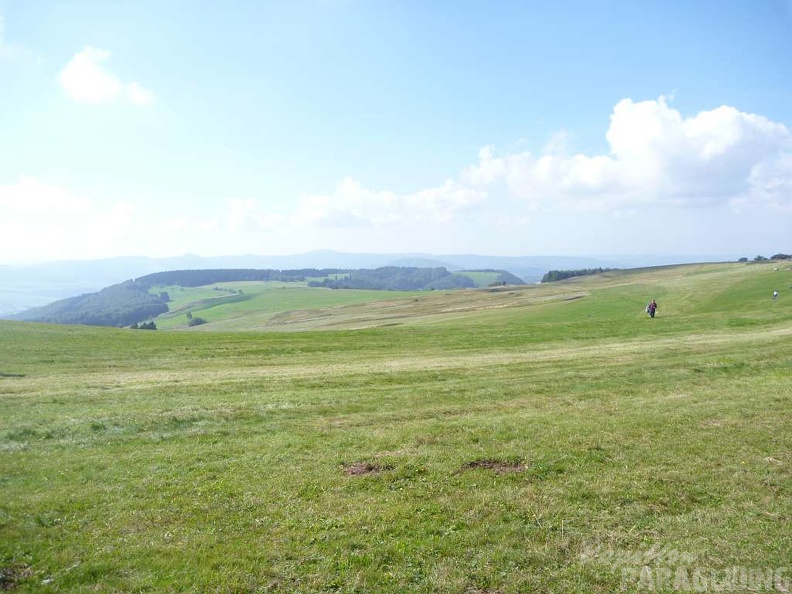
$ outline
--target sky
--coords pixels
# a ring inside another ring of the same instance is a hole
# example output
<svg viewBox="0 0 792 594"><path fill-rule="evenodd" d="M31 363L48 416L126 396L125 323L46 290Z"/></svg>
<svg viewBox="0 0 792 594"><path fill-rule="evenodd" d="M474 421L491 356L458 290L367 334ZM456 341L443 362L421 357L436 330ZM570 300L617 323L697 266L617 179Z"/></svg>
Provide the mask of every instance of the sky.
<svg viewBox="0 0 792 594"><path fill-rule="evenodd" d="M473 0L0 0L0 264L126 256L289 255L324 249L351 252L507 255L716 254L750 257L792 252L792 0L531 1Z"/></svg>

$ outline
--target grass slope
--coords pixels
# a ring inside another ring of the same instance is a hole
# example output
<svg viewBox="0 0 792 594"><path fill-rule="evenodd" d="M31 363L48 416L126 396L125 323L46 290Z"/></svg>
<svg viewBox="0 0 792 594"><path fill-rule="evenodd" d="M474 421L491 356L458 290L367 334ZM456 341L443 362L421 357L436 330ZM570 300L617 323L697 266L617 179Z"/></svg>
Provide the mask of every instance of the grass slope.
<svg viewBox="0 0 792 594"><path fill-rule="evenodd" d="M773 571L789 564L791 493L792 297L790 272L767 265L703 265L616 273L519 290L449 292L358 305L314 304L310 315L282 314L304 332L152 332L0 322L0 586L19 592L579 592L721 590L730 569L755 569L750 586L788 587ZM641 308L653 296L661 306L656 320L647 319Z"/></svg>
<svg viewBox="0 0 792 594"><path fill-rule="evenodd" d="M281 325L272 321L296 311L305 316L321 310L324 317L331 315L338 307L357 304L381 303L416 295L421 292L407 292L372 290L338 290L310 287L303 283L261 282L241 283L222 283L209 287L187 288L173 287L169 292L173 300L169 305L171 311L154 319L159 329L186 329L188 321L187 313L204 319L211 324L193 327L192 331L244 330L259 330ZM229 294L230 291L242 291L241 294ZM154 288L155 293L164 289Z"/></svg>

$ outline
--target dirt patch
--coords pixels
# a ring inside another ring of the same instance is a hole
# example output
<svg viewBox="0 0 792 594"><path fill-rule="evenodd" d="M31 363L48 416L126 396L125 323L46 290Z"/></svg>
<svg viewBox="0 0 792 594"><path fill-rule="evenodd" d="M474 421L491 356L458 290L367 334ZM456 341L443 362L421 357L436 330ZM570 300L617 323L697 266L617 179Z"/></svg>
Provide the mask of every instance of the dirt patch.
<svg viewBox="0 0 792 594"><path fill-rule="evenodd" d="M525 464L515 461L508 461L489 459L470 461L464 464L461 469L461 471L482 468L491 470L499 474L514 472L521 472L527 469Z"/></svg>
<svg viewBox="0 0 792 594"><path fill-rule="evenodd" d="M389 467L381 465L364 462L359 462L344 466L344 473L349 476L376 474L389 469Z"/></svg>
<svg viewBox="0 0 792 594"><path fill-rule="evenodd" d="M0 566L0 590L5 591L9 591L14 589L19 585L19 581L31 576L33 572L30 566L19 564L7 566Z"/></svg>

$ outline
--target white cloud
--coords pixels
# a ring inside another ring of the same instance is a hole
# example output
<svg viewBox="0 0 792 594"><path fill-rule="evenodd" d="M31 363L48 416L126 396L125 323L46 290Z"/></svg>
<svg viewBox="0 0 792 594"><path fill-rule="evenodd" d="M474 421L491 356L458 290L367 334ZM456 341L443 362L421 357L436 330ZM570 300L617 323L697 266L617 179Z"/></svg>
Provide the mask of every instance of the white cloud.
<svg viewBox="0 0 792 594"><path fill-rule="evenodd" d="M72 194L62 187L42 183L33 177L21 176L16 184L0 185L0 207L7 211L19 213L38 213L42 214L65 213L71 212L76 213L85 212L89 206L89 201L84 197Z"/></svg>
<svg viewBox="0 0 792 594"><path fill-rule="evenodd" d="M501 181L506 183L511 196L527 201L532 208L597 210L618 208L622 212L629 212L636 206L651 204L690 206L723 203L744 203L752 195L765 206L786 207L792 199L789 192L789 160L792 149L792 136L785 126L758 115L741 112L732 107L724 106L686 118L668 105L664 96L656 100L637 102L625 98L614 107L606 137L611 149L608 155L567 155L566 134L552 140L540 156L525 152L496 157L492 147L484 147L479 154L479 162L462 173L462 180L477 188L486 188Z"/></svg>
<svg viewBox="0 0 792 594"><path fill-rule="evenodd" d="M295 219L301 223L332 227L351 227L371 225L390 225L420 221L441 222L448 221L479 207L486 198L486 192L451 180L437 187L401 195L385 190L377 191L364 188L358 181L347 176L331 195L302 196Z"/></svg>
<svg viewBox="0 0 792 594"><path fill-rule="evenodd" d="M113 73L107 67L112 55L106 50L89 46L74 56L66 65L59 75L60 84L69 97L78 102L92 104L98 104L109 103L124 98L139 106L150 105L154 100L153 93L136 82L124 83Z"/></svg>
<svg viewBox="0 0 792 594"><path fill-rule="evenodd" d="M574 137L565 131L554 135L539 154L520 151L497 155L491 146L480 149L477 162L438 186L409 193L370 189L348 176L330 193L301 196L294 213L279 223L293 229L309 230L312 237L332 238L337 242L373 241L384 244L408 232L427 243L429 237L473 245L541 245L543 249L560 242L564 250L589 250L592 238L615 249L619 241L638 242L657 234L656 221L688 221L686 240L693 246L699 227L689 221L728 220L737 211L792 211L792 136L786 126L726 105L688 117L671 107L663 96L655 100L635 102L627 98L614 106L606 136L609 146L608 153L588 155L571 151ZM566 225L565 240L553 239L555 225ZM677 240L671 238L660 249L673 250ZM571 215L571 210L582 214L583 218Z"/></svg>
<svg viewBox="0 0 792 594"><path fill-rule="evenodd" d="M120 204L105 206L95 203L87 197L61 186L41 182L34 177L22 176L16 183L0 185L0 211L8 214L0 219L0 259L8 261L18 260L23 253L26 260L82 258L114 253L113 246L120 246L131 231L134 224L133 210L130 205Z"/></svg>
<svg viewBox="0 0 792 594"><path fill-rule="evenodd" d="M76 101L88 103L103 103L115 100L120 96L123 86L117 77L103 68L103 64L110 60L111 55L109 51L88 47L81 52L75 55L60 73L60 81L63 88L70 97Z"/></svg>
<svg viewBox="0 0 792 594"><path fill-rule="evenodd" d="M659 212L669 213L664 220L690 217L690 208L699 208L698 216L716 220L713 209L720 207L717 217L727 216L731 208L743 210L775 209L792 212L792 136L785 126L726 105L686 118L663 99L635 102L626 98L614 107L606 137L611 150L604 154L587 155L571 151L573 136L564 131L552 137L538 156L526 151L497 155L491 146L479 150L478 162L440 185L407 193L370 189L352 177L346 177L330 192L299 196L292 211L269 212L267 203L252 199L230 201L225 217L216 219L216 233L292 243L295 237L309 237L320 247L357 245L361 242L382 245L399 243L407 235L420 237L423 243L450 241L491 245L520 245L520 237L550 237L551 231L542 227L549 219L559 224L570 211L582 211L584 219L569 217L569 225L595 225L599 233L610 233L608 225L635 229L653 225ZM590 233L581 234L576 226L579 246L569 239L563 242L567 249L585 249ZM632 240L642 240L642 232L635 231Z"/></svg>
<svg viewBox="0 0 792 594"><path fill-rule="evenodd" d="M767 207L792 214L792 152L779 154L777 159L759 163L753 168L749 177L750 190L747 196L742 196L734 201L737 206L743 208L747 206L757 205Z"/></svg>

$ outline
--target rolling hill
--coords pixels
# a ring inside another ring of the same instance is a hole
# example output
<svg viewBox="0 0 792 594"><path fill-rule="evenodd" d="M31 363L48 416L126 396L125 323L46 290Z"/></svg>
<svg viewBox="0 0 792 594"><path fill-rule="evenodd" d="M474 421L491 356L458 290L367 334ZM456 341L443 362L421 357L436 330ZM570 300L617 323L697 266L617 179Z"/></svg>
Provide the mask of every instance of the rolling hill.
<svg viewBox="0 0 792 594"><path fill-rule="evenodd" d="M472 592L544 592L689 591L704 578L722 590L787 591L791 489L792 272L786 263L688 265L603 273L540 285L406 293L314 288L273 281L248 301L229 301L202 311L210 323L178 331L140 332L114 328L0 321L0 586L14 592ZM171 305L195 310L200 302L247 296L246 281L172 292ZM660 306L656 319L647 318L642 307L653 296Z"/></svg>
<svg viewBox="0 0 792 594"><path fill-rule="evenodd" d="M482 284L524 284L520 279L505 271L491 270L449 272L446 268L391 267L372 269L310 269L288 270L256 269L201 269L157 272L105 288L98 292L65 299L10 316L14 320L56 323L114 326L138 325L171 310L168 304L171 300L170 292L205 286L223 294L224 299L204 300L199 306L215 306L248 301L259 291L260 285L274 282L319 288L379 291L427 291L477 287ZM229 289L227 283L246 283L247 294L241 288Z"/></svg>
<svg viewBox="0 0 792 594"><path fill-rule="evenodd" d="M203 257L195 255L167 258L121 257L95 260L61 261L34 264L0 265L0 317L5 317L61 299L99 291L104 288L127 280L163 271L201 269L273 269L280 270L314 268L323 269L354 269L390 266L409 267L444 267L451 271L478 269L499 269L508 271L528 283L537 282L547 270L589 267L612 267L629 268L644 266L706 261L734 261L738 256L719 255L715 256L693 255L664 256L650 255L619 255L595 257L546 256L486 256L473 254L441 255L415 253L411 254L386 254L342 253L329 250L321 250L302 254L279 256L250 255Z"/></svg>

